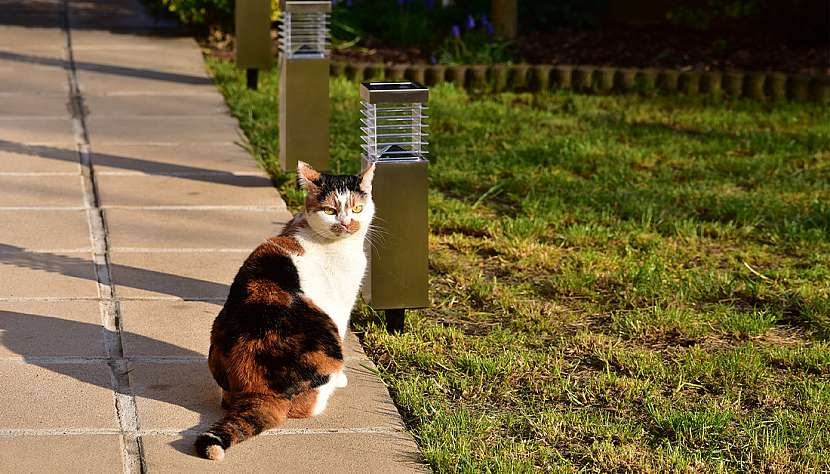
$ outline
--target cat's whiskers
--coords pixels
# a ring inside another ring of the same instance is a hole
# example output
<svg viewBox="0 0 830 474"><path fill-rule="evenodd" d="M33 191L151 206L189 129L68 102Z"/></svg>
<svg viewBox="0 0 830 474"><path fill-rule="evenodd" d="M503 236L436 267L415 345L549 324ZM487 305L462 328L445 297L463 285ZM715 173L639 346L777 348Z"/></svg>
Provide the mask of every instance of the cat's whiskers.
<svg viewBox="0 0 830 474"><path fill-rule="evenodd" d="M368 229L366 236L366 240L374 250L378 250L377 245L383 244L385 239L390 233L381 227L375 224L371 224Z"/></svg>

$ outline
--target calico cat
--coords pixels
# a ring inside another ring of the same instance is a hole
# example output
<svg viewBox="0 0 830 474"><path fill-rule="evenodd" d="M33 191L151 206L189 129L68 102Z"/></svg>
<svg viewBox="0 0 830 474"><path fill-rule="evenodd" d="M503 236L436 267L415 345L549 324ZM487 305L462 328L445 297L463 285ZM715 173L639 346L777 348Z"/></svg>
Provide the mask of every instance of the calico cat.
<svg viewBox="0 0 830 474"><path fill-rule="evenodd" d="M228 412L197 439L195 445L198 455L220 461L229 447L263 431L280 425L288 418L302 418L321 414L334 390L346 386L342 345L366 265L363 246L374 212L371 190L374 164L357 175L329 175L320 173L301 161L298 166L298 180L306 195L304 209L289 222L279 236L270 238L254 250L241 267L233 282L226 303L213 323L208 363L215 380L223 389L222 405Z"/></svg>

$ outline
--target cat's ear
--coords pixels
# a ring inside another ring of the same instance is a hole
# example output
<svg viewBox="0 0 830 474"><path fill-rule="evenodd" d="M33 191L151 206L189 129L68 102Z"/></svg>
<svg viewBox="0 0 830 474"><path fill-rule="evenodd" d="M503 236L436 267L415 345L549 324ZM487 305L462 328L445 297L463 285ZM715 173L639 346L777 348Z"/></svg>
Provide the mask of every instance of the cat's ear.
<svg viewBox="0 0 830 474"><path fill-rule="evenodd" d="M316 182L320 180L321 174L306 163L302 161L298 161L297 169L298 185L301 188L309 192L317 188Z"/></svg>
<svg viewBox="0 0 830 474"><path fill-rule="evenodd" d="M372 163L359 174L360 182L360 189L367 194L371 194L372 188L372 182L374 175L375 169L375 165L376 164Z"/></svg>

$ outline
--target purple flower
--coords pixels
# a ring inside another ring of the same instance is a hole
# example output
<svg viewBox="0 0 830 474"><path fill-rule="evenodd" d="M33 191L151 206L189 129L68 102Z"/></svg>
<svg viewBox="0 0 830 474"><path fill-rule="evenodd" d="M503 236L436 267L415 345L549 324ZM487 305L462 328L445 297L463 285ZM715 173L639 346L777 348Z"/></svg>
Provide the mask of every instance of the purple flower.
<svg viewBox="0 0 830 474"><path fill-rule="evenodd" d="M331 0L332 5L333 7L337 5L337 0Z"/></svg>
<svg viewBox="0 0 830 474"><path fill-rule="evenodd" d="M459 39L461 35L461 31L459 26L457 25L453 25L451 29L452 36L457 39Z"/></svg>
<svg viewBox="0 0 830 474"><path fill-rule="evenodd" d="M399 6L404 6L406 4L406 0L398 0L398 2L397 2Z"/></svg>
<svg viewBox="0 0 830 474"><path fill-rule="evenodd" d="M347 7L351 7L352 5L352 0L346 0L346 5Z"/></svg>
<svg viewBox="0 0 830 474"><path fill-rule="evenodd" d="M467 29L471 29L475 28L476 24L473 15L469 14L468 13L466 21L466 25Z"/></svg>
<svg viewBox="0 0 830 474"><path fill-rule="evenodd" d="M433 10L434 8L434 0L424 0L424 4L426 9L429 10Z"/></svg>
<svg viewBox="0 0 830 474"><path fill-rule="evenodd" d="M434 55L431 55L429 60L431 65L432 63L433 65L438 63L437 57L433 54Z"/></svg>
<svg viewBox="0 0 830 474"><path fill-rule="evenodd" d="M488 36L493 36L494 34L494 27L492 23L489 23L485 24L485 29Z"/></svg>

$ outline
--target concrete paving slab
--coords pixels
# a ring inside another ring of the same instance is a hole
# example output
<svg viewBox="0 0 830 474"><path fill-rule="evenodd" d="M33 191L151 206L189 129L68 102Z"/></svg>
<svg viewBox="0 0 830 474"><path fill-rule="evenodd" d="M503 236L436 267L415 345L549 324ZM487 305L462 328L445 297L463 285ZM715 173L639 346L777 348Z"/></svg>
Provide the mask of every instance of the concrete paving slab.
<svg viewBox="0 0 830 474"><path fill-rule="evenodd" d="M227 295L229 287L239 267L247 256L248 252L230 252L226 253L204 252L174 253L122 253L114 252L112 256L112 276L118 297L132 298L137 297L171 297L185 299L215 298L224 299Z"/></svg>
<svg viewBox="0 0 830 474"><path fill-rule="evenodd" d="M48 173L75 173L80 175L79 155L75 143L40 145L28 145L4 140L0 137L0 173L14 172L19 173L24 172L35 173L39 172Z"/></svg>
<svg viewBox="0 0 830 474"><path fill-rule="evenodd" d="M292 216L286 211L263 211L239 210L227 211L213 210L209 211L193 210L188 211L116 209L106 209L105 216L110 230L110 242L114 251L124 248L171 249L179 248L183 245L196 249L247 249L252 250L270 236L277 235Z"/></svg>
<svg viewBox="0 0 830 474"><path fill-rule="evenodd" d="M103 345L100 307L98 301L34 301L0 302L0 357L102 357L106 355Z"/></svg>
<svg viewBox="0 0 830 474"><path fill-rule="evenodd" d="M407 435L398 433L332 433L320 435L301 435L259 436L246 441L230 449L222 462L205 460L195 456L193 449L194 436L179 437L161 436L145 436L145 449L149 471L160 472L215 472L258 473L264 469L287 473L307 474L336 471L346 473L390 473L429 472L421 462L420 457Z"/></svg>
<svg viewBox="0 0 830 474"><path fill-rule="evenodd" d="M185 117L98 117L91 115L87 121L92 146L103 143L141 143L164 142L172 143L181 142L234 142L245 135L238 129L236 120L224 116L202 117L196 119Z"/></svg>
<svg viewBox="0 0 830 474"><path fill-rule="evenodd" d="M89 234L87 217L85 211L72 210L38 211L0 211L0 252L9 251L46 251L51 250L92 251Z"/></svg>
<svg viewBox="0 0 830 474"><path fill-rule="evenodd" d="M210 341L210 333L213 321L221 309L222 301L207 302L195 301L122 301L120 305L124 331L122 337L125 357L207 357Z"/></svg>
<svg viewBox="0 0 830 474"><path fill-rule="evenodd" d="M136 172L155 174L197 174L205 172L227 172L264 173L253 158L237 144L232 142L219 143L187 143L158 145L136 144L98 144L92 148L92 159L97 173L113 173Z"/></svg>
<svg viewBox="0 0 830 474"><path fill-rule="evenodd" d="M57 68L65 68L68 64L65 46L58 44L33 44L31 45L19 45L15 47L7 49L0 48L0 58L4 61L12 62L20 64L31 64L49 66ZM0 24L4 24L1 18Z"/></svg>
<svg viewBox="0 0 830 474"><path fill-rule="evenodd" d="M73 123L70 117L53 118L45 117L42 118L16 118L0 120L0 137L11 142L33 144L60 144L74 141Z"/></svg>
<svg viewBox="0 0 830 474"><path fill-rule="evenodd" d="M0 450L4 455L0 457L0 472L13 473L71 473L108 474L121 471L122 460L121 455L121 439L119 435L82 435L80 436L44 436L0 437Z"/></svg>
<svg viewBox="0 0 830 474"><path fill-rule="evenodd" d="M98 177L102 207L117 206L274 206L282 205L282 201L268 179L260 176L213 175L207 176L125 176L106 175Z"/></svg>
<svg viewBox="0 0 830 474"><path fill-rule="evenodd" d="M16 176L0 175L0 207L41 207L46 206L69 207L83 207L82 192L82 181L80 176Z"/></svg>
<svg viewBox="0 0 830 474"><path fill-rule="evenodd" d="M110 67L106 72L80 70L78 81L82 92L86 95L95 95L119 93L124 94L173 95L212 93L216 92L212 79L195 74L172 73L135 68L119 67Z"/></svg>
<svg viewBox="0 0 830 474"><path fill-rule="evenodd" d="M10 94L0 98L0 120L16 120L23 117L58 117L71 118L71 114L68 106L68 96L57 95L51 94L47 95L39 94Z"/></svg>
<svg viewBox="0 0 830 474"><path fill-rule="evenodd" d="M72 30L73 52L79 52L90 50L132 50L144 48L156 49L161 48L166 51L173 49L188 49L199 48L196 42L191 36L178 36L167 34L163 31L156 35L151 31L116 31L89 29Z"/></svg>
<svg viewBox="0 0 830 474"><path fill-rule="evenodd" d="M109 367L103 363L69 364L28 364L16 361L0 360L0 380L6 381L0 388L0 397L3 401L4 410L0 410L0 428L23 428L118 428L112 389L110 384L111 376Z"/></svg>
<svg viewBox="0 0 830 474"><path fill-rule="evenodd" d="M99 296L94 265L90 254L80 253L51 253L9 252L0 254L0 279L3 283L0 287L0 298L31 298L35 297L94 298Z"/></svg>
<svg viewBox="0 0 830 474"><path fill-rule="evenodd" d="M147 95L137 96L90 96L85 104L88 109L88 117L93 118L110 117L149 116L161 117L180 116L227 116L228 110L223 99L219 94L187 94L189 95L172 96L168 95L160 96L151 96Z"/></svg>
<svg viewBox="0 0 830 474"><path fill-rule="evenodd" d="M5 100L10 94L47 94L52 95L67 102L69 87L66 72L62 67L59 61L55 61L56 65L33 64L25 60L34 60L38 58L21 55L19 60L4 59L4 55L0 53L0 101Z"/></svg>
<svg viewBox="0 0 830 474"><path fill-rule="evenodd" d="M104 48L84 48L73 50L77 69L86 71L107 70L113 67L122 67L161 72L190 74L207 77L201 50L196 47L184 48L164 49L164 44L154 43L156 44L136 45L129 49L125 48L116 49Z"/></svg>
<svg viewBox="0 0 830 474"><path fill-rule="evenodd" d="M205 428L222 416L222 410L219 405L221 394L221 390L213 379L209 371L206 360L186 363L155 363L129 362L129 373L130 385L135 396L139 422L143 429L174 429L179 430L192 429L197 430Z"/></svg>
<svg viewBox="0 0 830 474"><path fill-rule="evenodd" d="M0 24L0 35L3 39L3 50L17 50L21 48L29 48L35 46L48 46L53 48L64 49L65 37L63 31L58 28L52 28L33 26L12 25ZM0 4L0 8L9 6Z"/></svg>

